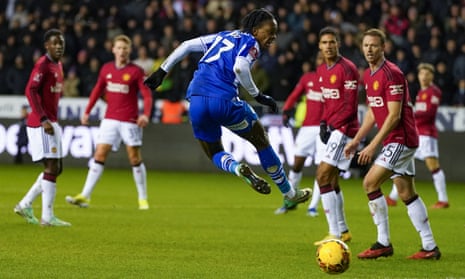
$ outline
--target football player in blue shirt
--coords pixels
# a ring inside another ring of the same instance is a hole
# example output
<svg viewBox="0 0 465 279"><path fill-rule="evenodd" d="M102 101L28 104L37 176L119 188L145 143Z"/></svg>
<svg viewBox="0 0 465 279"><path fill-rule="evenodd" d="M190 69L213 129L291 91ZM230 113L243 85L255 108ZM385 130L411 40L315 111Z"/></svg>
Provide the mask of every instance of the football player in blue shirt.
<svg viewBox="0 0 465 279"><path fill-rule="evenodd" d="M239 82L257 102L270 107L272 112L277 113L279 108L273 98L263 94L259 91L252 78L250 68L259 56L262 49L267 48L275 41L277 30L277 21L272 13L264 9L258 9L252 11L243 18L241 30L225 31L214 34L202 36L185 41L170 54L160 67L146 79L145 84L154 91L159 86L166 75L174 65L191 52L204 52L203 56L200 60L196 71L187 91L187 99L190 103L189 115L195 138L197 138L206 154L218 168L243 178L253 189L262 194L269 194L271 190L267 181L255 174L247 164L238 162L229 153L225 152L221 139L221 126L225 127L241 137L247 140L256 148L262 167L278 187L283 194L286 202L290 205L305 202L311 195L311 189L294 190L290 185L280 160L271 146L266 133L255 112L248 103L238 98L238 88Z"/></svg>

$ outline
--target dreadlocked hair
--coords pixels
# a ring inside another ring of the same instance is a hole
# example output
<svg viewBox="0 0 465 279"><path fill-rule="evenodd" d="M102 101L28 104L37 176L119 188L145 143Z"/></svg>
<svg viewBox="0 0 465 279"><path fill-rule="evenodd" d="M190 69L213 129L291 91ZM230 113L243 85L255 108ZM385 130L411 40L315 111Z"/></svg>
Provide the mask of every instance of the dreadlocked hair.
<svg viewBox="0 0 465 279"><path fill-rule="evenodd" d="M252 11L243 18L242 23L242 31L245 32L252 34L253 33L253 29L259 26L264 22L266 21L275 20L275 18L273 14L267 10L263 8L259 9L256 9Z"/></svg>

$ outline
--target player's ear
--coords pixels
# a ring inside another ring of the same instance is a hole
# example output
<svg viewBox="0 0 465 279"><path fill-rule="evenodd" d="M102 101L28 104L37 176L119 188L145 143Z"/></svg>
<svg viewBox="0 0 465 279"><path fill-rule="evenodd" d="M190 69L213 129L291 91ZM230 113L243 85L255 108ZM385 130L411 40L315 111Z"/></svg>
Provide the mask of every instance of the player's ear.
<svg viewBox="0 0 465 279"><path fill-rule="evenodd" d="M256 36L258 32L258 28L257 27L253 27L252 30L252 35L255 37Z"/></svg>

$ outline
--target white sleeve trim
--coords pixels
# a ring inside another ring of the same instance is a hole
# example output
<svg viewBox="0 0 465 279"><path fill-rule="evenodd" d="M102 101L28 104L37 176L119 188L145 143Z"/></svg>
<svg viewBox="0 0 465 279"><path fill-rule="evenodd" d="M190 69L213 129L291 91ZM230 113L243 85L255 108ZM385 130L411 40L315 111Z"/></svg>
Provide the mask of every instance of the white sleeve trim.
<svg viewBox="0 0 465 279"><path fill-rule="evenodd" d="M252 97L255 97L259 95L259 90L256 85L252 78L249 61L245 57L239 56L236 59L235 63L233 68L237 78L242 86L243 86Z"/></svg>

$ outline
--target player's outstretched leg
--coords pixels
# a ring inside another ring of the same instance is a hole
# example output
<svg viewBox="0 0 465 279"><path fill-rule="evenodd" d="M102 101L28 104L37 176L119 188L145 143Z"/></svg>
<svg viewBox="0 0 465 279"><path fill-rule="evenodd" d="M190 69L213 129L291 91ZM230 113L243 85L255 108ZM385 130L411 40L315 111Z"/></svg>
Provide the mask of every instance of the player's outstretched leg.
<svg viewBox="0 0 465 279"><path fill-rule="evenodd" d="M311 196L312 190L308 188L302 189L295 189L291 186L287 177L284 171L283 166L280 160L270 145L268 147L262 150L258 151L258 154L262 168L270 177L278 187L285 198L284 202L290 204L288 205L294 204L303 203L307 201Z"/></svg>
<svg viewBox="0 0 465 279"><path fill-rule="evenodd" d="M240 163L235 160L232 155L224 151L220 151L213 155L212 160L213 164L220 169L225 171L236 175L240 177L253 189L259 193L264 194L270 194L271 190L270 186L267 181L262 178L255 173L248 165L244 163Z"/></svg>
<svg viewBox="0 0 465 279"><path fill-rule="evenodd" d="M298 189L303 174L302 171L298 172L291 170L290 171L288 176L289 182L294 189ZM276 209L274 213L277 215L284 214L290 211L297 209L297 204L291 204L293 205L287 204L285 198L282 205L282 206Z"/></svg>
<svg viewBox="0 0 465 279"><path fill-rule="evenodd" d="M270 186L267 181L262 178L253 172L253 171L248 165L244 163L240 163L237 169L238 172L238 176L242 177L254 190L262 194L267 194L271 193L271 189Z"/></svg>

